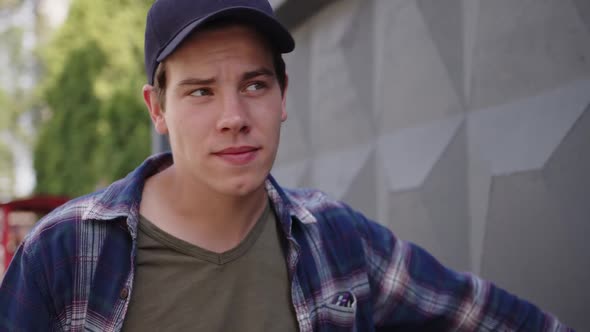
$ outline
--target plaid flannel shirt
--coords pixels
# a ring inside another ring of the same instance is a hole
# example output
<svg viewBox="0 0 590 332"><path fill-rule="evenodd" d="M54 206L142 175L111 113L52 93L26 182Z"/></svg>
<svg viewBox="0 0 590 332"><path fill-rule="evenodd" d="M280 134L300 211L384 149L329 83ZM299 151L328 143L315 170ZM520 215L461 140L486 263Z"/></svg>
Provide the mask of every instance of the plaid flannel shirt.
<svg viewBox="0 0 590 332"><path fill-rule="evenodd" d="M286 260L290 277L292 301L300 331L570 331L553 317L541 311L536 307L472 275L456 273L444 267L418 246L399 240L386 228L366 219L363 215L317 191L282 189L270 175L266 187L282 227L286 248ZM0 286L0 331L119 331L122 327L133 287L137 229L142 188L146 178L166 167L172 162L169 153L150 158L125 178L98 192L74 200L55 210L39 222L20 246Z"/></svg>

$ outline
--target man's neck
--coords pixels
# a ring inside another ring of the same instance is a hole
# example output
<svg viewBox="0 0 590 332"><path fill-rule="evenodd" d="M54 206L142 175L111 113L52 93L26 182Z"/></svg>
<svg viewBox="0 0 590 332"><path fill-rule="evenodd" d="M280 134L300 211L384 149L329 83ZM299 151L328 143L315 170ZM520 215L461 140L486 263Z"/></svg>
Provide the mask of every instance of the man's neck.
<svg viewBox="0 0 590 332"><path fill-rule="evenodd" d="M220 253L234 248L245 238L265 209L268 199L264 185L255 191L245 196L233 196L220 194L200 184L193 183L189 180L179 177L172 166L148 179L144 188L139 212L158 227L176 237L205 249Z"/></svg>

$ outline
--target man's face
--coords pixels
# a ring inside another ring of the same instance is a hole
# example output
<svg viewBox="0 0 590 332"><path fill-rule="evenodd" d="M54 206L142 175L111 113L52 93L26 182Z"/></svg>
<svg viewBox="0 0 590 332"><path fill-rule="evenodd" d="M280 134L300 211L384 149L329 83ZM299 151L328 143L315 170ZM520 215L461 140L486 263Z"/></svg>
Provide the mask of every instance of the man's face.
<svg viewBox="0 0 590 332"><path fill-rule="evenodd" d="M146 99L157 131L161 134L168 134L174 158L174 167L183 178L205 189L228 195L245 195L261 189L275 159L279 141L281 123L286 117L284 94L280 89L274 70L271 50L265 41L251 28L237 25L198 32L166 59L167 87L165 97L165 110L157 108L156 92L150 91L151 102Z"/></svg>

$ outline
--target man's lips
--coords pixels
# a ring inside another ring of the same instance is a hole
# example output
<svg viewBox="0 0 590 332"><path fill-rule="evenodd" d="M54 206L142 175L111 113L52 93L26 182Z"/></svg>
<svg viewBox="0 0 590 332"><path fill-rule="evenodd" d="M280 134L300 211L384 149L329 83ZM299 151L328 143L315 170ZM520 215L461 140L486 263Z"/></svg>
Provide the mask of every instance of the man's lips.
<svg viewBox="0 0 590 332"><path fill-rule="evenodd" d="M223 155L228 154L226 155L238 154L247 153L255 151L260 149L252 146L241 146L237 147L230 147L213 153L216 155Z"/></svg>
<svg viewBox="0 0 590 332"><path fill-rule="evenodd" d="M243 165L247 164L256 158L258 152L261 148L250 146L241 146L237 147L229 147L213 153L216 156L231 164L236 165Z"/></svg>

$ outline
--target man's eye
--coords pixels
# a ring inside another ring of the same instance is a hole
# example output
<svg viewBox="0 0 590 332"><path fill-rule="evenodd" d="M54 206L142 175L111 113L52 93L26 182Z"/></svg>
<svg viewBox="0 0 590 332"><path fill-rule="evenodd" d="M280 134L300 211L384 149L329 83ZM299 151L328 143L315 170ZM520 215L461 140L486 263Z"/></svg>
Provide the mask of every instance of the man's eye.
<svg viewBox="0 0 590 332"><path fill-rule="evenodd" d="M262 82L255 82L248 85L245 90L248 91L255 91L260 90L266 87L266 84Z"/></svg>
<svg viewBox="0 0 590 332"><path fill-rule="evenodd" d="M207 96L212 95L212 93L210 89L202 88L194 90L189 94L192 96L198 96L196 97Z"/></svg>

